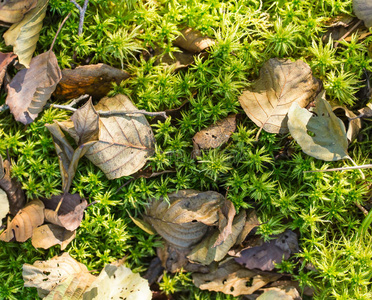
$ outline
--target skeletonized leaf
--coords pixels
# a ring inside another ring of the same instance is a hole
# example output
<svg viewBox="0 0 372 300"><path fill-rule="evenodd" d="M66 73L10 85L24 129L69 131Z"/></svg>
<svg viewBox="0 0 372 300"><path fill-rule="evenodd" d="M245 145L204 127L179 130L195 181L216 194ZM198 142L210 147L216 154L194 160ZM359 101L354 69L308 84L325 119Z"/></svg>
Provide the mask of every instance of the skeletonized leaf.
<svg viewBox="0 0 372 300"><path fill-rule="evenodd" d="M197 53L201 52L206 49L215 44L214 40L208 37L202 36L202 34L198 31L191 28L187 28L181 31L181 36L180 36L174 41L174 45L175 45L188 51L192 53Z"/></svg>
<svg viewBox="0 0 372 300"><path fill-rule="evenodd" d="M14 239L19 242L24 242L31 237L34 229L44 223L44 204L40 200L36 199L37 200L33 200L26 205L27 206L18 212L18 213L8 225L6 230L0 235L0 240L8 242Z"/></svg>
<svg viewBox="0 0 372 300"><path fill-rule="evenodd" d="M0 2L0 21L2 21L8 23L13 23L20 22L28 11L36 6L37 2L37 0L4 0Z"/></svg>
<svg viewBox="0 0 372 300"><path fill-rule="evenodd" d="M83 295L83 300L117 299L150 300L153 298L147 280L143 279L139 274L133 273L130 269L123 266L124 265L116 266L108 263L97 278Z"/></svg>
<svg viewBox="0 0 372 300"><path fill-rule="evenodd" d="M76 235L76 231L69 231L62 227L54 224L46 224L34 229L32 237L32 244L35 248L39 248L48 249L53 246L58 244L61 245L61 250L64 250L69 243L74 239Z"/></svg>
<svg viewBox="0 0 372 300"><path fill-rule="evenodd" d="M2 224L2 219L5 218L9 211L9 203L7 195L0 187L0 227Z"/></svg>
<svg viewBox="0 0 372 300"><path fill-rule="evenodd" d="M27 68L30 66L31 59L36 47L37 42L39 38L39 33L42 27L42 23L45 16L48 3L49 0L38 0L35 8L26 13L25 17L18 23L12 25L3 35L6 45L13 45L13 52L18 55L19 62Z"/></svg>
<svg viewBox="0 0 372 300"><path fill-rule="evenodd" d="M355 140L362 126L360 118L356 119L350 120L350 118L355 118L356 116L354 113L345 107L340 106L336 106L332 108L335 115L343 121L347 126L346 125L347 131L347 136L349 143Z"/></svg>
<svg viewBox="0 0 372 300"><path fill-rule="evenodd" d="M7 66L13 61L16 56L14 53L4 53L0 52L0 88L1 88L3 81L4 77L6 73ZM0 5L1 7L1 3Z"/></svg>
<svg viewBox="0 0 372 300"><path fill-rule="evenodd" d="M223 205L225 200L223 195L212 191L204 192L200 192L193 190L182 190L178 192L169 194L169 203L162 198L158 200L153 199L148 208L144 217L145 221L151 224L160 235L170 244L178 248L188 248L199 242L207 231L208 226L217 224L219 218L218 215L219 208Z"/></svg>
<svg viewBox="0 0 372 300"><path fill-rule="evenodd" d="M110 112L114 115L103 117L101 116L99 121L100 127L99 140L86 152L86 157L90 160L104 172L108 179L113 179L131 175L136 172L144 166L148 157L152 155L154 151L154 136L151 128L145 116L141 114L123 115L115 115L115 111L133 111L138 109L132 103L127 96L121 95L117 95L113 98L105 97L95 106L96 111Z"/></svg>
<svg viewBox="0 0 372 300"><path fill-rule="evenodd" d="M34 121L34 120L42 110L48 100L55 89L57 84L61 78L61 72L55 55L52 51L48 51L33 58L29 69L23 69L16 74L8 86L8 94L6 99L6 103L9 107L16 120L26 125Z"/></svg>
<svg viewBox="0 0 372 300"><path fill-rule="evenodd" d="M44 297L57 286L71 275L75 275L79 277L84 276L87 280L87 282L92 282L95 280L95 276L91 275L85 265L78 262L67 253L64 253L60 256L56 256L49 260L45 261L37 261L32 265L24 263L22 275L25 282L24 287L36 287L40 297Z"/></svg>
<svg viewBox="0 0 372 300"><path fill-rule="evenodd" d="M248 117L258 126L268 132L273 133L288 133L287 118L287 114L289 109L294 101L301 107L305 107L315 98L320 86L319 81L313 76L310 68L307 64L300 60L293 62L289 60L280 60L275 58L268 61L264 64L260 71L260 77L254 84L239 97L239 101Z"/></svg>
<svg viewBox="0 0 372 300"><path fill-rule="evenodd" d="M244 268L232 260L228 260L228 261L220 265L218 269L206 274L192 273L194 284L202 290L207 290L221 292L235 296L244 295L248 295L253 293L270 282L274 281L281 277L281 275L271 274L265 274L259 275L255 272Z"/></svg>
<svg viewBox="0 0 372 300"><path fill-rule="evenodd" d="M301 107L296 103L292 105L288 113L288 124L291 134L305 153L318 159L329 161L336 161L348 157L347 149L348 147L348 142L345 127L342 121L334 114L330 105L325 99L325 92L323 92L316 97L315 106L312 113Z"/></svg>
<svg viewBox="0 0 372 300"><path fill-rule="evenodd" d="M363 20L367 28L372 26L372 2L369 0L353 0L353 7L355 15L360 19Z"/></svg>

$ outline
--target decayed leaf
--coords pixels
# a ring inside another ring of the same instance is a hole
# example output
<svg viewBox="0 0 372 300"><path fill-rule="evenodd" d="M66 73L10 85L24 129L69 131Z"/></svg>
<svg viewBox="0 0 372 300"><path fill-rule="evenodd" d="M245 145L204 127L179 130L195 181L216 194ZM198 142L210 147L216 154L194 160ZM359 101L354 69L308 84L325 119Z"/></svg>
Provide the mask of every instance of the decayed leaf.
<svg viewBox="0 0 372 300"><path fill-rule="evenodd" d="M55 55L52 51L48 51L33 58L29 69L23 69L16 74L8 86L8 94L6 99L6 103L9 107L16 120L26 125L34 121L34 120L42 110L48 100L55 89L57 84L61 78L61 72Z"/></svg>
<svg viewBox="0 0 372 300"><path fill-rule="evenodd" d="M62 227L54 224L46 224L34 229L32 237L32 244L35 248L39 248L48 249L53 246L58 244L61 245L61 250L64 250L69 243L74 239L76 235L76 231L69 231Z"/></svg>
<svg viewBox="0 0 372 300"><path fill-rule="evenodd" d="M13 52L18 55L19 62L27 68L30 66L31 59L34 52L36 48L36 44L39 38L39 33L42 27L42 23L45 16L48 3L49 0L38 0L35 8L26 13L25 17L18 23L12 25L3 35L6 45L13 45Z"/></svg>
<svg viewBox="0 0 372 300"><path fill-rule="evenodd" d="M14 217L18 212L19 210L25 206L26 201L24 193L21 185L15 178L11 178L10 174L11 170L10 162L6 159L4 162L0 154L0 187L6 192L8 199L10 208L10 212Z"/></svg>
<svg viewBox="0 0 372 300"><path fill-rule="evenodd" d="M28 11L36 6L37 0L4 0L0 2L0 21L2 21L8 23L13 23L20 22Z"/></svg>
<svg viewBox="0 0 372 300"><path fill-rule="evenodd" d="M9 212L9 203L8 198L6 193L0 187L0 227L2 224L2 219L6 217L6 216Z"/></svg>
<svg viewBox="0 0 372 300"><path fill-rule="evenodd" d="M4 53L0 52L0 88L1 88L3 81L4 77L6 73L7 66L15 59L16 55L13 53ZM0 5L1 7L1 2Z"/></svg>
<svg viewBox="0 0 372 300"><path fill-rule="evenodd" d="M226 255L230 249L235 243L237 238L241 232L244 226L246 217L245 211L241 211L234 220L231 234L229 234L223 242L217 246L215 246L217 239L219 235L219 231L217 230L210 234L205 237L199 244L194 247L188 256L190 261L200 263L204 265L208 265L215 261L220 261L225 258Z"/></svg>
<svg viewBox="0 0 372 300"><path fill-rule="evenodd" d="M325 99L325 92L323 92L316 97L315 106L312 113L301 107L296 103L292 105L288 113L288 124L291 134L305 153L318 159L329 161L339 160L348 157L347 151L348 143L345 127L342 121L334 114L330 105Z"/></svg>
<svg viewBox="0 0 372 300"><path fill-rule="evenodd" d="M231 115L226 118L217 122L217 123L206 128L195 134L194 138L193 136L194 151L196 154L200 153L199 149L205 149L216 148L220 146L228 141L231 135L236 129L236 115Z"/></svg>
<svg viewBox="0 0 372 300"><path fill-rule="evenodd" d="M268 132L273 133L288 133L287 118L287 114L289 109L294 101L301 107L306 107L316 96L320 87L319 81L313 76L310 68L307 64L300 60L293 62L289 60L269 59L261 69L259 79L247 90L238 98L245 112L252 121L258 126Z"/></svg>
<svg viewBox="0 0 372 300"><path fill-rule="evenodd" d="M107 93L112 89L112 83L120 84L120 82L129 78L131 76L126 72L101 63L100 64L81 66L74 69L66 69L62 70L62 80L59 82L53 95L54 96L59 99L72 99L88 93L94 99L99 99L107 95Z"/></svg>
<svg viewBox="0 0 372 300"><path fill-rule="evenodd" d="M8 225L6 230L0 235L0 240L8 242L14 239L19 242L24 242L31 237L34 229L44 223L44 204L39 200L34 200L25 205L27 206L18 212L18 213Z"/></svg>
<svg viewBox="0 0 372 300"><path fill-rule="evenodd" d="M356 116L353 112L346 108L341 106L336 106L332 108L335 115L343 121L347 130L346 132L349 143L355 140L362 126L361 121L359 118L351 120L348 119L353 118L357 117Z"/></svg>
<svg viewBox="0 0 372 300"><path fill-rule="evenodd" d="M240 254L241 256L234 260L248 269L259 269L263 271L272 271L275 267L275 263L281 263L283 259L288 259L292 253L298 252L298 244L297 237L295 233L287 229L287 231L280 235L279 235L277 239L265 243L260 246L257 246L242 250Z"/></svg>
<svg viewBox="0 0 372 300"><path fill-rule="evenodd" d="M100 116L99 123L100 130L99 139L86 153L86 157L90 160L104 172L108 179L113 179L130 175L138 171L145 165L147 158L153 154L154 150L154 136L145 116L141 114L123 115L115 115L104 117ZM117 95L113 98L105 97L94 107L98 111L115 113L115 111L133 111L137 110L127 96L121 95Z"/></svg>
<svg viewBox="0 0 372 300"><path fill-rule="evenodd" d="M253 293L270 282L274 281L281 277L281 275L271 274L265 274L259 275L255 272L244 268L232 260L228 260L228 261L220 265L217 270L211 272L206 274L194 273L192 274L194 283L197 287L203 290L207 290L221 292L235 296L251 294Z"/></svg>
<svg viewBox="0 0 372 300"><path fill-rule="evenodd" d="M83 300L120 299L125 299L152 300L152 295L147 280L143 279L139 274L133 273L130 269L123 266L124 265L116 266L108 263L97 278L83 295Z"/></svg>
<svg viewBox="0 0 372 300"><path fill-rule="evenodd" d="M168 195L169 202L163 200L162 198L158 200L152 199L144 217L145 221L151 224L160 235L170 244L179 249L187 249L199 242L207 231L209 226L213 225L217 225L218 219L218 212L225 200L223 195L212 191L204 192L200 192L193 190L182 190Z"/></svg>
<svg viewBox="0 0 372 300"><path fill-rule="evenodd" d="M87 207L87 202L84 198L83 200L78 193L72 194L67 193L59 196L54 196L50 199L43 199L45 206L45 220L52 223L63 227L70 231L73 231L79 227L83 217L85 208ZM55 210L63 197L63 200L57 214Z"/></svg>
<svg viewBox="0 0 372 300"><path fill-rule="evenodd" d="M372 25L372 2L369 0L353 0L353 7L355 15L360 19L364 21L364 22L367 27L371 27Z"/></svg>
<svg viewBox="0 0 372 300"><path fill-rule="evenodd" d="M201 52L206 49L215 44L214 40L210 38L202 36L200 32L191 28L187 28L181 31L181 36L180 36L175 40L173 44L188 51L192 53L197 53Z"/></svg>
<svg viewBox="0 0 372 300"><path fill-rule="evenodd" d="M56 256L47 261L37 261L32 265L24 263L22 275L25 282L24 287L36 287L38 290L39 297L45 297L57 286L71 275L76 275L77 277L84 278L89 285L97 278L90 274L86 266L78 262L67 253L64 253L60 256Z"/></svg>

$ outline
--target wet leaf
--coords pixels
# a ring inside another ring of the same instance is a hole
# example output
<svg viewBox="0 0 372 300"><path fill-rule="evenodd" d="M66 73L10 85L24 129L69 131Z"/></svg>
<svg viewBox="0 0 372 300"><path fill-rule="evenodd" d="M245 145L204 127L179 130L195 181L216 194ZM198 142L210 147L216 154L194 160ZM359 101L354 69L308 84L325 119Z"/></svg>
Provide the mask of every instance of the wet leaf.
<svg viewBox="0 0 372 300"><path fill-rule="evenodd" d="M22 275L25 282L24 287L36 287L38 290L39 297L44 297L62 282L72 275L74 275L80 278L84 278L86 282L91 283L95 280L96 277L90 274L86 266L78 262L67 253L64 253L60 256L56 256L49 260L45 261L37 261L32 265L24 263Z"/></svg>
<svg viewBox="0 0 372 300"><path fill-rule="evenodd" d="M26 207L19 211L18 213L8 225L6 230L0 235L0 240L7 242L14 240L20 242L24 242L29 239L32 235L34 229L44 223L44 204L39 200L33 200L27 204Z"/></svg>
<svg viewBox="0 0 372 300"><path fill-rule="evenodd" d="M3 83L4 76L5 76L8 65L16 58L16 55L13 53L4 53L0 52L0 90ZM0 5L1 7L1 3Z"/></svg>
<svg viewBox="0 0 372 300"><path fill-rule="evenodd" d="M300 107L296 102L290 108L288 115L289 120L288 123L291 134L305 153L318 159L329 161L334 161L349 157L348 156L347 150L348 146L348 142L345 127L342 121L334 114L330 105L325 99L325 92L322 92L317 98L315 102L315 106L312 113L305 109Z"/></svg>
<svg viewBox="0 0 372 300"><path fill-rule="evenodd" d="M8 23L16 23L21 21L26 13L31 9L35 7L37 3L37 0L4 0L0 2L0 21Z"/></svg>
<svg viewBox="0 0 372 300"><path fill-rule="evenodd" d="M79 227L83 218L85 210L87 206L87 202L84 198L83 200L78 193L72 194L67 193L59 196L54 196L50 199L42 199L45 205L45 217L46 221L50 222L63 227L70 231L73 231ZM57 214L55 210L63 197L63 200Z"/></svg>
<svg viewBox="0 0 372 300"><path fill-rule="evenodd" d="M293 62L289 60L270 59L263 66L260 71L260 77L254 84L239 97L239 101L248 117L258 126L268 132L273 133L288 133L287 118L287 113L293 103L297 103L298 107L306 107L316 96L320 88L320 82L313 76L310 68L307 64L300 60Z"/></svg>
<svg viewBox="0 0 372 300"><path fill-rule="evenodd" d="M121 114L104 117L100 116L99 127L100 127L99 140L86 152L86 157L90 160L104 172L108 179L113 179L130 175L138 171L145 165L147 158L153 154L154 150L154 136L145 116L141 114L137 114L125 115ZM123 95L117 95L113 98L105 97L94 107L98 111L114 113L116 111L133 111L137 109L127 97Z"/></svg>
<svg viewBox="0 0 372 300"><path fill-rule="evenodd" d="M235 297L241 295L245 295L253 293L270 282L274 281L281 277L281 275L271 274L265 274L259 275L255 272L244 268L232 260L230 260L218 266L218 269L206 274L194 273L192 274L194 283L199 289L220 292L232 295Z"/></svg>
<svg viewBox="0 0 372 300"><path fill-rule="evenodd" d="M1 188L0 190L0 226L2 226L2 219L6 217L6 216L9 212L9 203L7 195Z"/></svg>
<svg viewBox="0 0 372 300"><path fill-rule="evenodd" d="M355 14L359 19L363 20L367 28L368 27L372 27L372 2L369 0L353 0L353 9Z"/></svg>
<svg viewBox="0 0 372 300"><path fill-rule="evenodd" d="M120 84L124 80L128 79L131 76L125 71L100 63L100 64L81 66L74 69L66 69L62 70L62 80L59 82L53 95L58 99L72 99L88 93L93 99L100 99L105 96L112 88L112 83Z"/></svg>
<svg viewBox="0 0 372 300"><path fill-rule="evenodd" d="M122 265L116 266L108 263L97 278L83 295L83 300L118 299L125 299L152 300L152 295L147 280L143 279L139 274L134 273L128 268Z"/></svg>
<svg viewBox="0 0 372 300"><path fill-rule="evenodd" d="M351 118L355 118L356 116L354 113L345 107L340 106L336 106L332 108L335 115L343 121L346 128L347 140L348 138L349 143L353 141L357 138L358 134L361 129L362 125L360 119L358 119L348 120Z"/></svg>
<svg viewBox="0 0 372 300"><path fill-rule="evenodd" d="M182 190L176 193L168 194L169 202L161 198L158 200L152 199L143 219L150 224L168 243L179 249L187 249L196 244L200 241L208 230L208 226L217 225L219 217L218 212L225 200L223 195L212 191L204 192L200 192L193 190Z"/></svg>
<svg viewBox="0 0 372 300"><path fill-rule="evenodd" d="M55 89L57 84L61 78L61 72L55 55L52 51L48 51L33 58L29 69L23 69L16 74L8 86L8 94L6 99L6 103L9 107L16 120L26 125L34 121L34 120L42 110L48 100Z"/></svg>
<svg viewBox="0 0 372 300"><path fill-rule="evenodd" d="M6 192L8 198L10 210L10 212L14 217L19 211L19 210L25 206L26 202L25 196L21 185L15 178L11 178L11 168L10 164L8 160L3 161L3 160L0 154L0 188Z"/></svg>
<svg viewBox="0 0 372 300"><path fill-rule="evenodd" d="M35 248L39 248L48 249L53 246L58 244L61 246L61 250L64 250L69 243L74 239L76 235L76 231L69 231L62 227L54 224L46 224L34 229L32 237L32 244Z"/></svg>
<svg viewBox="0 0 372 300"><path fill-rule="evenodd" d="M298 244L297 237L295 233L289 230L287 231L280 235L279 235L277 239L265 243L259 246L252 247L247 249L243 249L240 254L241 256L235 259L236 262L242 265L248 269L259 269L263 271L272 271L275 267L275 263L281 263L283 259L288 259L292 253L298 252Z"/></svg>
<svg viewBox="0 0 372 300"><path fill-rule="evenodd" d="M202 34L198 31L191 28L187 28L181 31L181 36L180 36L172 43L175 45L188 51L192 53L198 53L203 51L216 43L215 42L214 40L208 37L202 36Z"/></svg>
<svg viewBox="0 0 372 300"><path fill-rule="evenodd" d="M25 66L26 68L30 67L30 63L38 41L39 37L39 33L42 27L42 23L45 16L48 3L48 0L38 0L36 7L27 12L23 19L18 23L12 25L3 35L6 45L13 45L13 52L18 55L19 62Z"/></svg>

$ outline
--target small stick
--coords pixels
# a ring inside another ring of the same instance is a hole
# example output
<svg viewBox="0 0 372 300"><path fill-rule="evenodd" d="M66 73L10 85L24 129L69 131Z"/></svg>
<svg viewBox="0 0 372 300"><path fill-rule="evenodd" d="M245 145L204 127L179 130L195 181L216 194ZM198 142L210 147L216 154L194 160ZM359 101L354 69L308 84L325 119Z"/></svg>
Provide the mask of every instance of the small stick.
<svg viewBox="0 0 372 300"><path fill-rule="evenodd" d="M74 0L70 0L70 2L72 2L79 11L80 15L80 18L78 30L78 35L80 36L82 34L84 21L85 15L87 8L89 0L85 0L84 3L83 7L82 7Z"/></svg>
<svg viewBox="0 0 372 300"><path fill-rule="evenodd" d="M53 48L57 38L63 26L69 17L70 17L71 13L71 11L65 18L62 22L56 33L52 43L49 51L51 51Z"/></svg>
<svg viewBox="0 0 372 300"><path fill-rule="evenodd" d="M362 211L362 212L366 217L368 215L368 211L362 206L356 202L353 203Z"/></svg>
<svg viewBox="0 0 372 300"><path fill-rule="evenodd" d="M69 106L73 107L74 106L81 102L82 100L86 100L84 99L91 97L87 94L83 94L85 95L81 95L80 97L74 99L70 102Z"/></svg>
<svg viewBox="0 0 372 300"><path fill-rule="evenodd" d="M361 24L362 20L360 20L348 31L335 43L334 48L337 48L339 44L339 42L346 38L349 34L353 31Z"/></svg>

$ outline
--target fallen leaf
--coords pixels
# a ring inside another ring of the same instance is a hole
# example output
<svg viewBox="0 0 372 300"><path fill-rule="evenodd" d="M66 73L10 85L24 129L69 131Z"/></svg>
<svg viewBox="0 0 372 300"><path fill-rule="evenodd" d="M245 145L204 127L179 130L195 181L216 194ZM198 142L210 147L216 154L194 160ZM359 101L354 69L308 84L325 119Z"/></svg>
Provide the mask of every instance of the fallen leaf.
<svg viewBox="0 0 372 300"><path fill-rule="evenodd" d="M336 106L332 108L332 109L335 114L338 118L342 120L346 128L346 133L349 143L355 140L362 126L361 121L359 118L351 120L349 119L351 118L355 118L356 116L354 113L345 107L340 106Z"/></svg>
<svg viewBox="0 0 372 300"><path fill-rule="evenodd" d="M364 21L366 27L371 27L372 25L372 2L369 0L353 0L353 9L356 16L363 21Z"/></svg>
<svg viewBox="0 0 372 300"><path fill-rule="evenodd" d="M0 3L0 21L8 23L16 23L21 21L26 13L31 9L35 7L37 3L37 0L2 0Z"/></svg>
<svg viewBox="0 0 372 300"><path fill-rule="evenodd" d="M76 235L76 231L69 231L62 227L54 224L46 224L41 226L34 229L32 236L32 244L35 248L39 248L48 249L53 246L58 244L61 246L61 250L64 250L69 243L74 239Z"/></svg>
<svg viewBox="0 0 372 300"><path fill-rule="evenodd" d="M224 203L225 199L221 194L211 191L205 192L201 192L193 190L180 190L179 192L168 194L169 202L161 198L158 200L152 198L144 216L144 220L150 224L168 243L179 249L187 249L196 244L201 240L207 231L209 226L216 225L219 219L218 212Z"/></svg>
<svg viewBox="0 0 372 300"><path fill-rule="evenodd" d="M10 213L14 216L18 213L20 209L24 207L26 203L26 199L21 185L15 178L11 178L11 168L10 163L7 159L4 162L0 154L0 188L6 192L8 198L9 204Z"/></svg>
<svg viewBox="0 0 372 300"><path fill-rule="evenodd" d="M132 217L128 211L127 212L128 214L131 219L135 224L136 226L140 228L147 233L151 235L157 234L156 233L155 231L150 224L138 218Z"/></svg>
<svg viewBox="0 0 372 300"><path fill-rule="evenodd" d="M165 113L167 117L171 117L171 123L175 123L177 120L182 118L182 111L186 110L189 108L189 104L190 104L189 100L185 100L179 107L173 109L169 109L165 110ZM157 124L160 120L160 122L164 122L164 118L161 116L156 116L151 120L151 124Z"/></svg>
<svg viewBox="0 0 372 300"><path fill-rule="evenodd" d="M187 67L194 62L194 55L188 51L184 51L180 50L180 52L173 52L172 54L173 58L167 53L157 59L155 65L161 64L166 65L170 67L171 67L174 72L176 71Z"/></svg>
<svg viewBox="0 0 372 300"><path fill-rule="evenodd" d="M218 266L218 269L206 274L194 273L192 275L194 283L199 289L220 292L232 295L235 297L241 295L253 294L254 292L267 284L280 278L282 275L272 274L265 274L259 275L255 272L244 268L232 260L228 260L228 261Z"/></svg>
<svg viewBox="0 0 372 300"><path fill-rule="evenodd" d="M67 193L59 196L54 196L50 199L42 199L45 206L45 220L52 223L63 227L70 231L73 231L79 227L83 218L85 210L87 206L87 202L84 198L83 200L78 193L72 194ZM63 199L57 214L55 210L60 202L63 197Z"/></svg>
<svg viewBox="0 0 372 300"><path fill-rule="evenodd" d="M0 88L1 88L8 65L16 58L16 55L13 53L4 53L0 52ZM0 5L1 7L1 3Z"/></svg>
<svg viewBox="0 0 372 300"><path fill-rule="evenodd" d="M214 40L208 37L202 36L202 34L198 31L191 28L185 28L185 29L181 31L181 35L173 42L173 44L188 51L192 53L197 53L201 52L215 44Z"/></svg>
<svg viewBox="0 0 372 300"><path fill-rule="evenodd" d="M72 99L88 93L93 99L100 99L105 96L112 88L112 83L120 84L124 80L128 79L131 76L125 71L100 63L100 64L81 66L74 69L66 69L62 70L62 78L58 84L53 94L57 99Z"/></svg>
<svg viewBox="0 0 372 300"><path fill-rule="evenodd" d="M234 219L232 230L231 232L221 244L216 245L216 241L219 236L219 231L216 229L213 233L209 234L198 244L193 248L188 256L189 261L200 263L204 265L208 265L215 261L220 261L225 258L226 255L230 249L236 242L236 240L243 228L245 223L246 215L245 211L243 209Z"/></svg>
<svg viewBox="0 0 372 300"><path fill-rule="evenodd" d="M6 217L6 216L9 212L9 203L7 195L1 188L0 190L0 226L2 226L2 219Z"/></svg>
<svg viewBox="0 0 372 300"><path fill-rule="evenodd" d="M44 223L44 205L41 201L36 199L30 202L21 210L18 213L8 225L6 230L0 235L0 240L7 242L14 240L20 242L24 242L29 239L32 235L34 229Z"/></svg>
<svg viewBox="0 0 372 300"><path fill-rule="evenodd" d="M233 223L236 212L234 205L231 201L227 200L226 200L220 210L218 211L219 215L219 232L220 232L216 241L213 247L215 247L226 241L227 237L229 237L232 232ZM244 219L245 221L245 216Z"/></svg>
<svg viewBox="0 0 372 300"><path fill-rule="evenodd" d="M45 261L37 261L32 265L28 264L24 264L22 274L25 287L37 287L39 296L42 298L46 296L57 286L72 275L82 278L82 276L89 285L97 278L90 274L86 266L78 262L67 253L64 253L60 256L56 256L49 260Z"/></svg>
<svg viewBox="0 0 372 300"><path fill-rule="evenodd" d="M340 40L351 28L354 25L358 22L358 19L349 15L338 15L330 20L326 25L329 27L327 31L322 38L323 43L328 43L331 38L332 42ZM356 32L358 29L359 33L361 29L360 27L365 27L361 25L354 29L350 34Z"/></svg>
<svg viewBox="0 0 372 300"><path fill-rule="evenodd" d="M219 121L215 124L208 127L195 134L193 138L194 152L196 156L200 156L200 149L207 149L216 148L222 145L227 142L232 134L236 128L236 114L231 115L224 119Z"/></svg>
<svg viewBox="0 0 372 300"><path fill-rule="evenodd" d="M83 300L88 300L115 299L152 300L152 295L147 280L143 279L139 274L133 272L128 268L122 265L116 266L112 264L107 264L100 274L83 295Z"/></svg>
<svg viewBox="0 0 372 300"><path fill-rule="evenodd" d="M242 250L239 257L235 258L235 261L243 266L248 269L259 269L263 271L272 271L275 267L275 263L281 263L283 259L288 259L292 253L298 252L298 244L297 237L295 233L287 229L283 234L279 235L277 239L265 243L261 245Z"/></svg>
<svg viewBox="0 0 372 300"><path fill-rule="evenodd" d="M127 96L121 95L117 95L113 98L105 97L94 107L97 111L113 113L114 115L100 118L99 123L100 130L99 139L86 153L86 157L90 160L104 172L108 179L113 179L131 175L139 170L145 165L147 158L153 154L154 150L154 136L151 128L145 116L141 114L116 115L115 111L133 111L138 109L132 103Z"/></svg>
<svg viewBox="0 0 372 300"><path fill-rule="evenodd" d="M147 280L148 280L150 286L158 280L161 275L162 274L163 274L164 269L162 265L162 263L159 257L156 257L152 259L148 268L145 275L142 277Z"/></svg>
<svg viewBox="0 0 372 300"><path fill-rule="evenodd" d="M258 219L255 211L254 210L250 212L246 219L245 225L244 226L241 232L237 238L235 245L239 245L242 244L250 232L256 227L260 225L260 223Z"/></svg>
<svg viewBox="0 0 372 300"><path fill-rule="evenodd" d="M274 299L279 300L293 300L294 298L289 295L286 294L285 291L283 291L277 288L273 288L266 291L256 299L259 300L270 300Z"/></svg>
<svg viewBox="0 0 372 300"><path fill-rule="evenodd" d="M27 12L22 20L18 23L12 25L3 35L5 42L7 46L12 45L13 47L13 52L18 55L19 62L25 66L26 68L30 67L30 63L34 52L35 51L37 42L39 38L39 33L42 27L42 23L45 16L48 3L49 0L38 0L36 7Z"/></svg>
<svg viewBox="0 0 372 300"><path fill-rule="evenodd" d="M268 61L264 64L260 71L260 78L238 98L245 112L252 121L258 126L268 132L273 133L288 133L287 118L287 113L293 103L297 103L298 107L306 107L316 96L320 88L320 82L313 76L310 68L307 64L300 60L293 62L289 60L280 60L275 58Z"/></svg>
<svg viewBox="0 0 372 300"><path fill-rule="evenodd" d="M363 116L360 117L372 117L372 103L367 103L366 107L364 107L357 111Z"/></svg>
<svg viewBox="0 0 372 300"><path fill-rule="evenodd" d="M34 120L42 110L48 100L55 89L57 84L61 78L61 72L55 55L52 51L48 51L33 58L30 65L29 69L23 69L16 74L8 86L8 94L6 99L6 103L9 107L16 120L26 125L34 121Z"/></svg>
<svg viewBox="0 0 372 300"><path fill-rule="evenodd" d="M291 107L288 113L288 124L291 134L305 153L318 159L329 161L339 160L348 157L347 149L348 147L348 142L345 127L342 121L334 114L330 105L325 99L325 92L321 92L315 101L315 106L312 112L300 107L296 102Z"/></svg>

